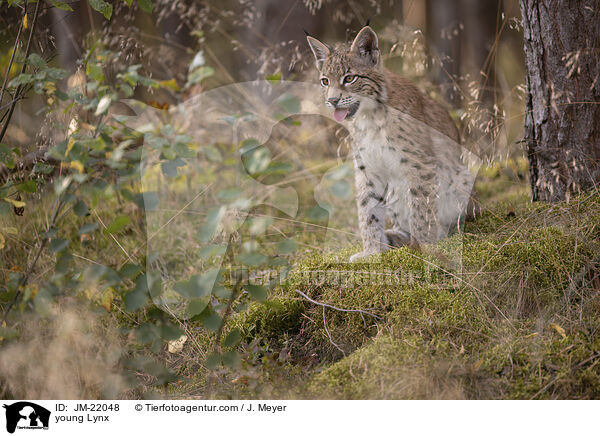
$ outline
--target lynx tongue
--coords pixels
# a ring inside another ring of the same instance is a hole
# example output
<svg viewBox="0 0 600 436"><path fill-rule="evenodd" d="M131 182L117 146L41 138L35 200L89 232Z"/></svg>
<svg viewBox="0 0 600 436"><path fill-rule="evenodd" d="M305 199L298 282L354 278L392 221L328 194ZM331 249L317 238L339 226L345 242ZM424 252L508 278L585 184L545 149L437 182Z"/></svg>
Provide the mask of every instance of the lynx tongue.
<svg viewBox="0 0 600 436"><path fill-rule="evenodd" d="M341 109L335 109L333 115L336 121L340 122L344 120L348 114L349 110L348 108L343 108Z"/></svg>

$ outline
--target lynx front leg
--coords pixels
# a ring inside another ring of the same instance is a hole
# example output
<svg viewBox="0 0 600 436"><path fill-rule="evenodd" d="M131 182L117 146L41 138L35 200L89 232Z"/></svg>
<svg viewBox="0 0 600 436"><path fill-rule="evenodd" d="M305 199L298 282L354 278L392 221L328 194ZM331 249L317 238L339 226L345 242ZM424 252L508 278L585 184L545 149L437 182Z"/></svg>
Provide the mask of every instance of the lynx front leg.
<svg viewBox="0 0 600 436"><path fill-rule="evenodd" d="M355 163L358 215L359 229L363 245L363 251L355 254L350 257L350 262L354 262L364 257L385 251L389 248L388 239L385 233L385 188L382 183L375 178L366 174L365 167L360 160L355 158Z"/></svg>

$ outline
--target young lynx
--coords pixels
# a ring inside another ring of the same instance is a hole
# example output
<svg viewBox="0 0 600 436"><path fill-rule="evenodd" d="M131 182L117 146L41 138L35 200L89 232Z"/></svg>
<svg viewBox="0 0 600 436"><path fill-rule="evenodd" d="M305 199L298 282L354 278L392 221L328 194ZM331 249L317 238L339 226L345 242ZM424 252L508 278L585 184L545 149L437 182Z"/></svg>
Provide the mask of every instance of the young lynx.
<svg viewBox="0 0 600 436"><path fill-rule="evenodd" d="M351 45L341 44L331 47L307 35L307 40L315 57L325 95L326 105L333 109L333 118L349 130L352 144L356 180L359 227L364 250L350 257L351 262L401 245L432 243L446 236L462 224L473 183L473 177L462 160L458 131L446 110L409 81L389 71L382 65L377 36L367 25L358 34ZM386 220L390 221L391 229L386 230Z"/></svg>

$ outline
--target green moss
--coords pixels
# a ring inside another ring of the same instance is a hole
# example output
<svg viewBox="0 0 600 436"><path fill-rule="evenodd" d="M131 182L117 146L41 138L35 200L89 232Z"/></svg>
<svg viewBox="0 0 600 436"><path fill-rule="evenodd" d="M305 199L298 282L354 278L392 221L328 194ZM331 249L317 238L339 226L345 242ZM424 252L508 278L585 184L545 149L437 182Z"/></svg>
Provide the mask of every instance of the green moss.
<svg viewBox="0 0 600 436"><path fill-rule="evenodd" d="M259 338L274 342L280 345L286 335L293 335L297 333L301 325L301 316L303 311L303 307L302 303L296 300L275 297L263 303L252 303L247 310L239 314L232 319L231 326L236 327L240 329L244 338L247 340L254 338Z"/></svg>
<svg viewBox="0 0 600 436"><path fill-rule="evenodd" d="M378 338L346 358L334 364L313 378L308 385L309 394L317 398L352 399L382 399L463 398L464 368L452 364L444 350L427 343L415 335L408 336L400 340L386 335Z"/></svg>

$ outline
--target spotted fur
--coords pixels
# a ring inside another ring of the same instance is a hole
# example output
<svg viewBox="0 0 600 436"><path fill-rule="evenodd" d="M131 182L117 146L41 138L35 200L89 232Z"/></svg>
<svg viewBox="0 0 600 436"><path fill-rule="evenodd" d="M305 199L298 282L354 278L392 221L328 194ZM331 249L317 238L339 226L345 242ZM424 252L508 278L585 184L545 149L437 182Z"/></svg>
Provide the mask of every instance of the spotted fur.
<svg viewBox="0 0 600 436"><path fill-rule="evenodd" d="M454 123L445 109L406 79L387 70L382 65L376 33L367 25L360 31L351 45L343 44L329 46L308 35L307 40L314 54L325 96L325 104L333 110L334 118L349 130L352 144L357 192L359 227L364 249L350 258L351 262L384 251L393 246L432 243L446 236L462 223L470 196L473 178L462 159L458 132ZM392 228L385 230L388 219Z"/></svg>

